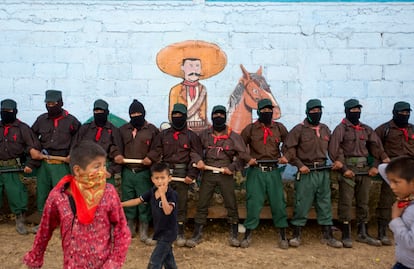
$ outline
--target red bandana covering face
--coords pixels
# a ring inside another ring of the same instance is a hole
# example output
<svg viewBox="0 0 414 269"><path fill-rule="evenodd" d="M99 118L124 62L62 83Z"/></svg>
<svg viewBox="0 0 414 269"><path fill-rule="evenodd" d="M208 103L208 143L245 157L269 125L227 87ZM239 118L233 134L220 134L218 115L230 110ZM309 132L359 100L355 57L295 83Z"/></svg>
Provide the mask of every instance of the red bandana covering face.
<svg viewBox="0 0 414 269"><path fill-rule="evenodd" d="M102 198L104 193L106 183L105 170L101 170L76 178L72 175L68 175L70 182L70 187L72 195L74 199L77 211L78 218L80 223L85 224L89 224L93 221L96 209Z"/></svg>

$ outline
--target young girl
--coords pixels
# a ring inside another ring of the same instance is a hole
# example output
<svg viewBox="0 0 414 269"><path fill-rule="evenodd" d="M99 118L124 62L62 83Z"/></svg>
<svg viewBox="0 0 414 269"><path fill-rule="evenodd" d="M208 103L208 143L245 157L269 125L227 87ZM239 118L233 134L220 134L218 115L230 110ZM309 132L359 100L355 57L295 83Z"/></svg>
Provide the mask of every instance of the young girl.
<svg viewBox="0 0 414 269"><path fill-rule="evenodd" d="M405 269L414 268L414 184L414 157L402 156L392 160L389 164L381 164L379 167L379 171L381 175L389 184L397 199L392 208L392 219L389 225L390 228L394 234L394 238L396 245L395 249L396 263L392 269Z"/></svg>

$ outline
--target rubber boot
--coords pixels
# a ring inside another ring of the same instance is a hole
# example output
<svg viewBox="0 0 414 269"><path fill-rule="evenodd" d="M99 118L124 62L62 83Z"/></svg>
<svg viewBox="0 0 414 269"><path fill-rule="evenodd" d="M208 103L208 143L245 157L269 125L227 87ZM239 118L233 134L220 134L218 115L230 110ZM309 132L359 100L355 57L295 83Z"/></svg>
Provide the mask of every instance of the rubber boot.
<svg viewBox="0 0 414 269"><path fill-rule="evenodd" d="M343 247L343 243L337 240L333 237L332 228L332 226L330 225L326 225L322 226L322 238L321 242L322 244L326 244L329 246L336 248L341 248Z"/></svg>
<svg viewBox="0 0 414 269"><path fill-rule="evenodd" d="M392 245L392 241L387 237L387 234L388 222L384 220L379 220L378 223L378 239L381 241L382 245L386 246L390 246Z"/></svg>
<svg viewBox="0 0 414 269"><path fill-rule="evenodd" d="M250 229L246 229L244 236L244 238L240 244L240 247L243 248L248 248L251 242L252 230Z"/></svg>
<svg viewBox="0 0 414 269"><path fill-rule="evenodd" d="M180 222L178 224L178 232L176 242L177 246L181 247L185 246L186 242L184 234L184 228L185 230L184 223Z"/></svg>
<svg viewBox="0 0 414 269"><path fill-rule="evenodd" d="M139 227L139 229L140 241L145 243L146 245L153 246L156 244L156 240L154 240L149 236L148 235L149 224L144 222L140 222Z"/></svg>
<svg viewBox="0 0 414 269"><path fill-rule="evenodd" d="M136 221L134 220L127 220L127 224L131 234L131 238L137 237L136 236Z"/></svg>
<svg viewBox="0 0 414 269"><path fill-rule="evenodd" d="M293 229L293 238L289 240L289 246L296 247L298 247L301 243L301 239L302 227L298 226L294 226Z"/></svg>
<svg viewBox="0 0 414 269"><path fill-rule="evenodd" d="M240 241L238 239L238 225L237 223L235 224L231 224L230 226L230 230L229 245L233 247L239 247L240 245Z"/></svg>
<svg viewBox="0 0 414 269"><path fill-rule="evenodd" d="M289 247L289 243L286 236L286 228L280 228L279 231L279 243L278 241L279 248L284 249L288 249Z"/></svg>
<svg viewBox="0 0 414 269"><path fill-rule="evenodd" d="M342 239L343 247L348 248L352 248L351 230L351 224L348 222L344 222L342 225Z"/></svg>
<svg viewBox="0 0 414 269"><path fill-rule="evenodd" d="M28 234L28 232L25 225L25 219L24 214L20 213L21 214L16 214L16 230L19 234L24 235Z"/></svg>
<svg viewBox="0 0 414 269"><path fill-rule="evenodd" d="M204 226L201 224L195 223L194 230L192 237L190 239L186 240L185 245L187 247L192 248L194 247L201 242L202 236L202 231Z"/></svg>
<svg viewBox="0 0 414 269"><path fill-rule="evenodd" d="M367 224L362 222L358 224L358 235L356 241L370 245L375 246L380 246L382 245L380 240L378 240L372 237L368 234L368 229Z"/></svg>

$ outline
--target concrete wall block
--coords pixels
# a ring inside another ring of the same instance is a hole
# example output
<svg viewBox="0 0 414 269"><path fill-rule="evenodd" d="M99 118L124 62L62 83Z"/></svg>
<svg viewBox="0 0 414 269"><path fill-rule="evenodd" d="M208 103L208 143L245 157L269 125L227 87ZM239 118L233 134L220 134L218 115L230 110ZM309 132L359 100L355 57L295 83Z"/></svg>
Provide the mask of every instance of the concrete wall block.
<svg viewBox="0 0 414 269"><path fill-rule="evenodd" d="M355 97L359 99L363 99L367 97L367 90L364 84L364 81L354 80L353 81L349 80L350 81L331 81L330 84L332 88L332 96L334 96L343 97L345 101L346 100L350 98L354 98Z"/></svg>
<svg viewBox="0 0 414 269"><path fill-rule="evenodd" d="M360 49L332 49L331 52L331 63L334 64L363 64L364 62L364 50Z"/></svg>
<svg viewBox="0 0 414 269"><path fill-rule="evenodd" d="M348 41L348 46L351 48L371 48L369 49L376 48L380 48L382 45L382 40L381 33L377 32L378 33L353 33L350 37Z"/></svg>
<svg viewBox="0 0 414 269"><path fill-rule="evenodd" d="M376 99L380 100L383 98L388 99L388 97L392 97L396 96L396 93L400 93L402 90L402 84L401 82L393 81L379 80L381 81L369 81L367 84L368 95L369 97L378 98Z"/></svg>
<svg viewBox="0 0 414 269"><path fill-rule="evenodd" d="M405 49L403 50L399 50L401 59L401 64L410 64L414 63L414 49Z"/></svg>
<svg viewBox="0 0 414 269"><path fill-rule="evenodd" d="M34 66L35 71L34 75L37 77L44 78L63 78L67 77L67 64L61 63L35 63Z"/></svg>
<svg viewBox="0 0 414 269"><path fill-rule="evenodd" d="M132 69L130 64L99 64L98 67L98 72L97 74L99 79L112 79L127 80L132 78Z"/></svg>
<svg viewBox="0 0 414 269"><path fill-rule="evenodd" d="M401 64L399 65L390 65L384 66L384 79L393 81L397 80L398 81L410 81L414 80L414 77L412 73L414 66L413 64Z"/></svg>
<svg viewBox="0 0 414 269"><path fill-rule="evenodd" d="M328 80L326 81L335 80L346 80L348 77L348 73L349 73L347 65L322 65L320 68L321 76L323 80Z"/></svg>
<svg viewBox="0 0 414 269"><path fill-rule="evenodd" d="M412 32L410 33L384 33L383 36L383 40L384 47L401 48L405 48L412 49L414 46L414 41L413 43L414 37L414 33Z"/></svg>
<svg viewBox="0 0 414 269"><path fill-rule="evenodd" d="M378 64L383 65L396 64L400 63L400 53L402 53L402 51L397 49L371 49L366 51L366 63L369 64ZM414 56L413 59L414 61ZM412 60L411 63L413 62Z"/></svg>
<svg viewBox="0 0 414 269"><path fill-rule="evenodd" d="M24 78L33 77L35 70L34 65L30 63L10 62L0 62L0 78Z"/></svg>
<svg viewBox="0 0 414 269"><path fill-rule="evenodd" d="M298 79L298 70L296 67L288 66L270 66L267 68L268 76L267 74L268 79L273 80L279 80L290 81Z"/></svg>
<svg viewBox="0 0 414 269"><path fill-rule="evenodd" d="M381 80L382 78L382 66L376 65L350 65L350 72L349 79L352 80L364 80L368 81L377 80Z"/></svg>
<svg viewBox="0 0 414 269"><path fill-rule="evenodd" d="M14 88L16 92L24 93L22 92L29 93L39 93L43 91L48 88L48 81L44 79L29 77L31 78L17 78L13 80L13 90Z"/></svg>

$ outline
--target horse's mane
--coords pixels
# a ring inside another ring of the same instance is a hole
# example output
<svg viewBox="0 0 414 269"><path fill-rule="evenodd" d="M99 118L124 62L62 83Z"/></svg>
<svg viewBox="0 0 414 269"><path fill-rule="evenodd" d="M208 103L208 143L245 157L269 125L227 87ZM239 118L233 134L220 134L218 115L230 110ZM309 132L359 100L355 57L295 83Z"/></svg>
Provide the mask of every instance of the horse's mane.
<svg viewBox="0 0 414 269"><path fill-rule="evenodd" d="M232 113L233 113L235 109L237 104L239 104L240 100L245 89L244 85L240 79L239 82L236 86L229 98L228 105L228 114L229 118ZM255 73L249 73L250 75L251 80L252 80L262 89L270 93L271 93L271 91L270 87L263 76L259 75Z"/></svg>

